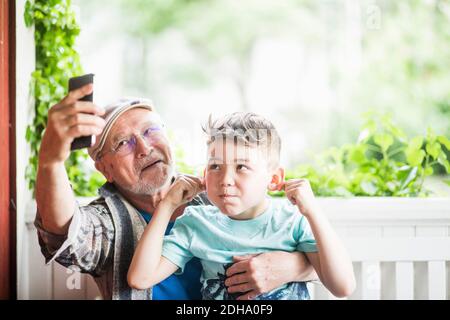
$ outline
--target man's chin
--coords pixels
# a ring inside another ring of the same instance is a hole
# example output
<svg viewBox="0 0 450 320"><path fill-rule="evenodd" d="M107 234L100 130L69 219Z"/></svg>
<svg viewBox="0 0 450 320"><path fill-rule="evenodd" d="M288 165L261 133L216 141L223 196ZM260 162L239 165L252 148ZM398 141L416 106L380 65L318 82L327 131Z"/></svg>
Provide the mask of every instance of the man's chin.
<svg viewBox="0 0 450 320"><path fill-rule="evenodd" d="M140 185L140 189L146 193L144 194L150 194L155 193L159 191L170 184L170 181L173 175L173 171L171 166L166 164L160 164L162 165L157 165L158 167L146 169L141 172L140 180L138 184Z"/></svg>

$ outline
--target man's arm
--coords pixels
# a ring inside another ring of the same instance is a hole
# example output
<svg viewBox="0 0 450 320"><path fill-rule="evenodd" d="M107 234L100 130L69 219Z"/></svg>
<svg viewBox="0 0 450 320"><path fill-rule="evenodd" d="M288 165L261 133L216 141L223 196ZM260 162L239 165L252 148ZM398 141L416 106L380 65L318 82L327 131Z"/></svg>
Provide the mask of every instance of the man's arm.
<svg viewBox="0 0 450 320"><path fill-rule="evenodd" d="M51 233L63 235L67 233L69 224L75 211L75 200L63 162L70 156L70 144L76 137L93 134L98 135L104 127L104 120L97 116L105 112L89 102L82 102L76 101L92 91L92 85L88 85L71 92L59 103L49 110L47 126L40 147L36 187L36 199L38 212L42 221L42 227Z"/></svg>
<svg viewBox="0 0 450 320"><path fill-rule="evenodd" d="M66 235L57 235L46 230L42 225L42 220L39 215L36 218L35 223L38 233L38 239L41 247L41 251L45 258L47 263L54 259L57 262L65 267L76 266L83 272L96 276L103 274L111 265L114 249L114 245L115 229L110 212L104 199L100 198L87 205L81 207L74 203L75 213L70 223L70 228Z"/></svg>
<svg viewBox="0 0 450 320"><path fill-rule="evenodd" d="M228 268L227 273L227 279L225 282L229 293L240 292L244 293L238 298L243 300L252 299L258 295L268 292L289 282L300 282L318 279L317 274L305 255L300 252L294 252L274 251L261 254L241 256L234 257L235 264Z"/></svg>

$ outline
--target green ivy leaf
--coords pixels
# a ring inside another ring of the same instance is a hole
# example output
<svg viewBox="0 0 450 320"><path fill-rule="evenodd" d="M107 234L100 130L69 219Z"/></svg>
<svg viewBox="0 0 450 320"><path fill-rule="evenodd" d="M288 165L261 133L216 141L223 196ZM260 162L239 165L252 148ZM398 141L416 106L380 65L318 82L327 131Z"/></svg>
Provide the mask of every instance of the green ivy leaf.
<svg viewBox="0 0 450 320"><path fill-rule="evenodd" d="M408 145L408 149L414 150L418 150L422 148L423 142L423 137L419 136L416 137L412 139L411 140Z"/></svg>
<svg viewBox="0 0 450 320"><path fill-rule="evenodd" d="M438 136L437 139L441 144L445 146L446 149L450 151L450 141L447 137L443 136Z"/></svg>
<svg viewBox="0 0 450 320"><path fill-rule="evenodd" d="M32 3L28 0L27 0L25 4L24 13L24 18L25 26L29 28L30 27L32 26L33 22L33 7Z"/></svg>
<svg viewBox="0 0 450 320"><path fill-rule="evenodd" d="M426 167L424 170L424 174L425 176L429 176L433 174L434 171L432 167L430 166L431 167Z"/></svg>
<svg viewBox="0 0 450 320"><path fill-rule="evenodd" d="M382 150L382 152L386 152L391 145L393 144L394 140L391 134L376 134L374 137L374 142L378 145L379 145Z"/></svg>
<svg viewBox="0 0 450 320"><path fill-rule="evenodd" d="M426 145L426 150L428 154L430 154L433 159L437 159L441 151L441 147L439 143L435 141L436 142L428 143Z"/></svg>
<svg viewBox="0 0 450 320"><path fill-rule="evenodd" d="M425 157L426 156L425 151L421 150L407 148L406 152L405 150L406 157L408 164L412 166L412 167L419 166L421 165Z"/></svg>
<svg viewBox="0 0 450 320"><path fill-rule="evenodd" d="M401 179L402 185L401 183L400 189L404 189L407 186L415 179L417 178L418 169L417 167L414 167L407 169L405 173L406 173L404 177L402 178Z"/></svg>
<svg viewBox="0 0 450 320"><path fill-rule="evenodd" d="M363 181L361 184L361 188L367 195L371 196L375 195L378 190L375 184L370 181Z"/></svg>
<svg viewBox="0 0 450 320"><path fill-rule="evenodd" d="M450 173L450 162L446 159L446 155L443 153L441 153L437 159L438 163L444 167L447 173Z"/></svg>

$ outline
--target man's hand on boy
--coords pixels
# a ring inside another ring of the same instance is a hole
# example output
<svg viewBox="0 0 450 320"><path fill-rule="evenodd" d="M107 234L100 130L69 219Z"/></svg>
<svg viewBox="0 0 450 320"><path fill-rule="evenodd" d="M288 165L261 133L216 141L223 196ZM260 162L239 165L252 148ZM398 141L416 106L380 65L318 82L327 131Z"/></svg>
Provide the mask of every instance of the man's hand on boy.
<svg viewBox="0 0 450 320"><path fill-rule="evenodd" d="M290 200L292 204L296 205L302 214L306 217L310 216L315 213L318 207L317 201L311 188L309 181L306 179L292 179L284 182L284 188L286 195L286 197Z"/></svg>
<svg viewBox="0 0 450 320"><path fill-rule="evenodd" d="M304 254L300 252L273 251L257 254L250 254L242 256L233 256L234 264L227 269L225 284L229 293L243 293L236 299L241 300L248 300L253 299L259 295L270 291L287 283L295 281L308 281L317 279L317 275L314 271L314 269Z"/></svg>
<svg viewBox="0 0 450 320"><path fill-rule="evenodd" d="M171 186L167 194L162 201L164 204L169 205L173 210L184 204L190 201L199 193L205 189L203 179L190 175L182 174L184 175L179 175L175 181Z"/></svg>

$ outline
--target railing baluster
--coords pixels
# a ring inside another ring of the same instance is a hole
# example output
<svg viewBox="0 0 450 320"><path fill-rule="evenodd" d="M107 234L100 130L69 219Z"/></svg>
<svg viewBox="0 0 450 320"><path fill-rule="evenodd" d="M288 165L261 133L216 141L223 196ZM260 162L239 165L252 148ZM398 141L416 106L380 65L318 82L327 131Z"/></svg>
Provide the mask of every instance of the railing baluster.
<svg viewBox="0 0 450 320"><path fill-rule="evenodd" d="M368 300L379 300L381 295L381 281L380 262L369 261L371 262L361 262L361 273L360 277L361 291L361 299Z"/></svg>
<svg viewBox="0 0 450 320"><path fill-rule="evenodd" d="M445 300L446 296L446 270L445 261L429 261L428 264L428 298L434 300Z"/></svg>
<svg viewBox="0 0 450 320"><path fill-rule="evenodd" d="M396 300L410 300L414 298L414 283L413 262L396 262Z"/></svg>

